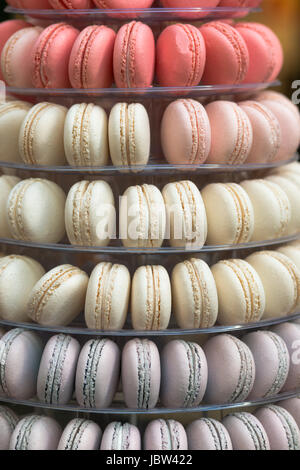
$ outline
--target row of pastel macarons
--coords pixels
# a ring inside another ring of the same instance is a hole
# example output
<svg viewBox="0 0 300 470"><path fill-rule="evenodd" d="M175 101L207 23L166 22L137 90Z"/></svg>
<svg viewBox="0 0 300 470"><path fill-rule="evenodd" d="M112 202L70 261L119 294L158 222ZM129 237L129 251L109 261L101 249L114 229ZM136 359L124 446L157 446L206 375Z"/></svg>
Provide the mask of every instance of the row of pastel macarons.
<svg viewBox="0 0 300 470"><path fill-rule="evenodd" d="M189 424L186 428L177 420L159 418L149 422L145 428L142 440L142 432L133 424L114 421L107 425L103 433L98 423L87 419L75 418L70 421L63 430L58 422L52 417L40 415L29 415L19 418L14 411L7 407L0 407L0 450L96 450L111 451L125 451L140 450L167 451L174 450L178 451L189 450L219 451L242 450L254 451L281 450L287 451L300 450L300 432L299 427L300 397L283 401L275 405L269 405L256 409L253 414L246 411L229 413L223 418L222 422L213 418L205 417L199 418Z"/></svg>
<svg viewBox="0 0 300 470"><path fill-rule="evenodd" d="M66 232L71 245L104 247L114 242L126 248L145 248L159 249L165 243L174 248L196 248L200 250L204 245L235 245L279 239L283 237L295 235L300 232L300 175L292 172L294 168L299 169L300 165L296 164L291 167L278 169L263 179L246 180L240 183L210 183L200 190L197 185L190 180L176 181L168 183L160 190L156 185L145 184L128 187L117 200L109 183L103 180L84 180L74 184L70 189L67 196L60 186L49 180L38 178L31 178L20 181L17 177L4 175L0 178L1 199L0 210L1 222L0 237L37 243L58 243L65 239Z"/></svg>
<svg viewBox="0 0 300 470"><path fill-rule="evenodd" d="M29 165L51 166L68 164L76 167L105 166L111 162L115 166L144 166L150 161L151 144L155 138L154 123L142 103L118 103L113 106L108 117L106 111L100 106L90 103L75 104L69 109L63 106L47 102L38 103L34 106L22 101L11 101L0 105L0 135L1 141L0 160L8 162L23 162ZM281 94L269 90L256 95L255 99L237 103L229 101L217 101L210 103L205 107L194 99L180 99L169 104L163 113L159 131L162 150L165 158L170 164L183 165L216 164L239 165L286 161L294 155L300 143L300 116L298 108Z"/></svg>
<svg viewBox="0 0 300 470"><path fill-rule="evenodd" d="M138 266L131 280L130 272L125 265L102 262L95 266L89 278L86 272L74 266L67 264L58 266L45 273L41 264L29 257L18 255L10 255L0 259L0 316L2 320L16 323L33 321L46 327L55 327L69 325L84 311L85 323L89 329L101 331L114 331L121 330L127 322L130 310L132 328L138 331L156 331L165 330L175 323L182 329L204 329L213 327L216 323L220 325L233 326L286 317L300 310L300 243L285 246L276 251L258 251L244 259L227 259L219 261L210 268L203 260L196 258L187 259L175 265L170 276L166 268L160 265Z"/></svg>
<svg viewBox="0 0 300 470"><path fill-rule="evenodd" d="M103 410L118 406L142 410L154 409L158 406L168 409L190 409L198 407L203 403L211 405L242 403L275 397L281 392L299 392L300 367L299 356L300 323L285 323L266 330L260 330L248 333L240 339L227 333L208 338L201 347L198 343L179 339L169 341L161 348L152 340L135 338L126 342L122 349L111 339L92 339L81 345L79 341L73 337L64 334L52 335L45 345L37 333L19 328L13 329L4 334L0 340L1 350L0 396L20 400L36 399L41 403L54 406L68 405L74 397L81 408Z"/></svg>
<svg viewBox="0 0 300 470"><path fill-rule="evenodd" d="M205 24L198 28L188 24L174 24L166 27L160 34L156 43L152 29L144 23L133 21L122 26L117 33L113 29L103 25L91 25L81 31L66 23L52 24L44 29L29 24L10 35L1 52L1 69L3 78L9 86L21 88L62 88L91 89L110 88L114 82L118 88L144 88L153 86L155 78L160 86L173 87L189 87L214 84L233 85L243 83L270 82L277 78L283 63L283 51L279 40L272 30L260 23L240 23L232 25L222 21L217 21ZM3 27L2 37L5 38L7 27ZM25 56L27 61L22 61Z"/></svg>

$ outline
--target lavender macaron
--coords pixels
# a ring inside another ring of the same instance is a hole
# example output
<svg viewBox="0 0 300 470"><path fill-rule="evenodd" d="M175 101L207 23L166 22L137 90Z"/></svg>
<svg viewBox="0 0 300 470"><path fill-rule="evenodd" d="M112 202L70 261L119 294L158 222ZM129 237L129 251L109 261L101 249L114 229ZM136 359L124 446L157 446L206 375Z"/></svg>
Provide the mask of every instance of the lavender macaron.
<svg viewBox="0 0 300 470"><path fill-rule="evenodd" d="M224 425L218 421L214 419L208 418L202 418L193 422L188 426L186 431L187 433L189 450L204 450L209 451L213 450L220 451L225 451L232 450L232 445L230 437Z"/></svg>
<svg viewBox="0 0 300 470"><path fill-rule="evenodd" d="M300 388L300 324L294 323L283 323L283 324L272 327L272 331L283 339L287 346L290 357L290 366L288 376L286 381L282 389L283 392L292 391Z"/></svg>
<svg viewBox="0 0 300 470"><path fill-rule="evenodd" d="M18 422L18 418L16 414L10 409L4 406L0 406L0 450L8 450L11 436Z"/></svg>
<svg viewBox="0 0 300 470"><path fill-rule="evenodd" d="M77 401L82 407L89 408L105 408L110 407L118 385L120 374L120 351L118 346L113 341L106 339L95 339L87 342L83 347L80 354L77 366L76 379L76 397Z"/></svg>
<svg viewBox="0 0 300 470"><path fill-rule="evenodd" d="M127 342L123 350L122 357L122 383L125 403L129 408L142 409L150 409L156 406L159 396L161 376L161 370L159 352L155 343L147 339L134 339Z"/></svg>
<svg viewBox="0 0 300 470"><path fill-rule="evenodd" d="M255 413L255 415L262 424L268 435L271 450L300 450L300 432L296 422L290 413L283 408L273 405L269 405L259 409Z"/></svg>
<svg viewBox="0 0 300 470"><path fill-rule="evenodd" d="M277 405L285 409L292 415L296 422L300 430L300 396L297 397L281 401Z"/></svg>
<svg viewBox="0 0 300 470"><path fill-rule="evenodd" d="M168 343L164 348L161 355L162 378L160 398L163 405L168 408L190 408L198 406L202 400L206 389L208 376L207 363L204 352L198 344L181 340L175 340Z"/></svg>
<svg viewBox="0 0 300 470"><path fill-rule="evenodd" d="M145 430L144 437L144 450L177 450L188 450L188 445L187 436L184 428L180 422L171 419L169 420L158 419L153 421L148 424Z"/></svg>
<svg viewBox="0 0 300 470"><path fill-rule="evenodd" d="M251 450L249 451L258 450L270 450L269 440L265 430L262 425L256 417L249 413L243 412L230 414L224 418L223 423L227 430L230 436L233 447L233 450Z"/></svg>
<svg viewBox="0 0 300 470"><path fill-rule="evenodd" d="M99 450L102 435L102 431L98 425L92 421L83 419L76 418L71 421L67 425L62 434L58 446L57 450Z"/></svg>
<svg viewBox="0 0 300 470"><path fill-rule="evenodd" d="M60 426L54 419L45 416L29 415L22 419L17 425L12 435L10 442L10 450L21 450L25 451L38 450L56 450L62 431Z"/></svg>
<svg viewBox="0 0 300 470"><path fill-rule="evenodd" d="M71 398L74 390L74 384L76 369L80 346L77 340L67 335L59 334L50 338L44 350L40 366L37 383L37 394L40 401L49 404L67 404Z"/></svg>
<svg viewBox="0 0 300 470"><path fill-rule="evenodd" d="M121 422L111 422L106 428L103 434L101 443L100 450L141 450L141 438L140 433L137 427L131 424L127 423L122 424Z"/></svg>

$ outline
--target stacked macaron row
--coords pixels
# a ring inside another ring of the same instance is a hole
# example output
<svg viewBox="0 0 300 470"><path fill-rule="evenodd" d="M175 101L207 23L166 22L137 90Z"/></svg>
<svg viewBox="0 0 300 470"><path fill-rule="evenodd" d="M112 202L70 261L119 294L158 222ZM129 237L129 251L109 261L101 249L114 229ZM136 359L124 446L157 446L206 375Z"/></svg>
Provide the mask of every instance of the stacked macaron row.
<svg viewBox="0 0 300 470"><path fill-rule="evenodd" d="M300 366L295 356L299 357L299 347L295 352L295 344L299 345L300 333L300 325L295 323L286 323L267 330L261 330L248 333L240 339L227 333L211 337L202 347L197 343L179 339L168 342L160 352L154 341L136 338L128 341L124 346L122 352L117 344L109 339L91 339L82 346L75 338L62 334L52 336L45 345L37 334L20 328L10 330L0 340L1 371L0 378L0 395L18 400L28 400L36 397L40 403L56 406L70 403L75 392L76 401L81 408L92 409L108 409L116 398L118 403L123 401L128 409L153 409L159 406L168 409L193 409L205 404L211 405L241 403L275 397L281 392L299 392L300 382ZM122 393L115 397L118 390Z"/></svg>
<svg viewBox="0 0 300 470"><path fill-rule="evenodd" d="M101 262L94 267L90 277L83 270L69 264L60 265L46 273L41 264L29 257L18 255L11 255L0 258L0 319L16 323L33 321L47 327L68 325L77 320L83 310L86 326L92 330L111 331L122 330L127 323L129 309L132 328L139 331L158 331L168 329L171 320L181 328L190 330L212 328L215 324L233 326L286 317L300 311L300 250L299 245L286 245L276 251L260 251L252 254L245 259L229 259L221 260L210 268L204 261L198 258L187 259L177 264L173 269L170 278L167 270L162 265L148 265L137 268L132 278L127 267L123 264L113 264L109 262ZM173 311L174 319L170 317Z"/></svg>
<svg viewBox="0 0 300 470"><path fill-rule="evenodd" d="M144 23L133 21L122 26L116 34L113 29L103 25L91 25L80 31L65 23L53 24L44 29L30 25L13 33L8 39L6 26L2 35L6 40L1 55L1 68L3 77L9 86L20 88L64 88L89 89L110 88L114 82L118 88L142 88L151 87L156 79L158 86L173 87L192 87L201 85L237 85L243 83L271 82L276 79L281 70L283 62L283 53L279 38L267 27L258 23L238 23L235 27L223 21L210 22L198 28L189 24L174 24L165 28L160 35L156 45L154 35L150 27ZM25 62L21 59L25 57L30 58Z"/></svg>

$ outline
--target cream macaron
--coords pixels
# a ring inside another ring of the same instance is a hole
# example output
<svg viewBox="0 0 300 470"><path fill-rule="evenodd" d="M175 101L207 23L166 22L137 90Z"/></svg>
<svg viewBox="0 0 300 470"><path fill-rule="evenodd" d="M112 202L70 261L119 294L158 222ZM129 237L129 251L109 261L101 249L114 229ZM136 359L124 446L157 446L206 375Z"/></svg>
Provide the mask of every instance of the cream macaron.
<svg viewBox="0 0 300 470"><path fill-rule="evenodd" d="M213 326L217 320L218 312L218 298L216 285L211 271L208 265L200 259L193 258L177 264L173 269L171 278L172 286L172 291L173 309L176 319L178 325L183 329L208 328Z"/></svg>
<svg viewBox="0 0 300 470"><path fill-rule="evenodd" d="M265 309L265 295L262 281L257 273L250 264L243 260L236 259L230 260L223 260L214 265L211 269L214 277L218 293L219 303L218 323L222 325L234 325L245 324L253 322L258 322L263 316Z"/></svg>
<svg viewBox="0 0 300 470"><path fill-rule="evenodd" d="M30 109L31 105L28 103L21 101L12 101L10 102L0 104L0 139L1 143L0 152L0 161L13 162L21 162L22 160L19 151L18 141L20 130L22 123Z"/></svg>
<svg viewBox="0 0 300 470"><path fill-rule="evenodd" d="M66 197L64 191L55 183L45 179L31 178L19 182L12 190L9 195L7 203L7 211L8 223L11 234L14 239L40 243L56 243L62 240L65 234L64 214Z"/></svg>
<svg viewBox="0 0 300 470"><path fill-rule="evenodd" d="M86 273L78 268L71 265L62 265L53 269L44 275L36 284L31 292L28 303L28 314L30 318L41 325L54 326L62 326L67 325L79 315L84 308L85 299L88 282L88 277Z"/></svg>
<svg viewBox="0 0 300 470"><path fill-rule="evenodd" d="M179 182L173 182L168 184L164 187L162 192L166 207L167 217L167 222L169 230L167 237L170 241L170 245L174 247L186 247L190 246L199 248L202 248L207 238L207 219L203 200L199 190L195 184L191 181L181 181Z"/></svg>
<svg viewBox="0 0 300 470"><path fill-rule="evenodd" d="M109 118L109 123L108 128L110 153L112 161L115 166L126 166L147 165L150 154L150 147L151 137L149 117L147 111L143 105L139 103L134 103L130 104L124 103L117 103L112 109Z"/></svg>
<svg viewBox="0 0 300 470"><path fill-rule="evenodd" d="M258 274L262 282L265 291L266 303L263 319L283 317L293 313L299 308L300 302L300 272L296 265L284 254L274 251L262 251L251 254L246 260L255 270Z"/></svg>
<svg viewBox="0 0 300 470"><path fill-rule="evenodd" d="M23 161L30 165L42 165L46 166L59 165L64 165L66 161L64 149L64 124L67 112L67 108L63 106L52 103L43 102L35 105L31 109L27 114L20 128L19 141L19 151Z"/></svg>
<svg viewBox="0 0 300 470"><path fill-rule="evenodd" d="M293 242L283 246L276 250L277 251L285 255L289 258L290 258L300 271L300 245L298 240L297 242Z"/></svg>
<svg viewBox="0 0 300 470"><path fill-rule="evenodd" d="M231 183L214 183L206 186L201 192L206 212L208 228L207 243L212 245L235 244L240 244L249 242L252 236L254 228L254 210L250 199L245 191L239 184Z"/></svg>
<svg viewBox="0 0 300 470"><path fill-rule="evenodd" d="M92 272L89 280L86 297L85 306L85 318L88 328L99 330L118 330L122 329L125 323L128 310L131 282L130 274L126 266L118 264L114 264L107 262L102 262L97 265Z"/></svg>
<svg viewBox="0 0 300 470"><path fill-rule="evenodd" d="M0 318L7 321L18 322L23 322L30 321L27 310L27 304L31 291L34 286L45 273L45 271L41 264L29 257L17 255L10 255L0 259Z"/></svg>
<svg viewBox="0 0 300 470"><path fill-rule="evenodd" d="M241 183L242 188L246 191L252 203L254 211L254 230L252 236L252 241L260 241L279 238L285 235L291 220L291 206L288 197L281 187L271 181L260 179L248 180Z"/></svg>
<svg viewBox="0 0 300 470"><path fill-rule="evenodd" d="M120 206L120 234L124 247L130 247L149 248L160 247L164 241L166 226L166 213L164 201L161 192L155 185L144 184L141 186L131 186L125 191L121 199Z"/></svg>
<svg viewBox="0 0 300 470"><path fill-rule="evenodd" d="M133 277L131 295L131 315L133 328L137 330L163 330L167 328L170 320L172 300L171 293L171 285L168 273L163 266L148 266L140 266L136 271Z"/></svg>
<svg viewBox="0 0 300 470"><path fill-rule="evenodd" d="M6 175L2 175L0 178L0 238L10 238L11 234L7 218L7 212L6 208L9 195L11 191L16 184L20 182L20 180L18 177ZM0 136L1 143L2 141Z"/></svg>
<svg viewBox="0 0 300 470"><path fill-rule="evenodd" d="M70 190L67 197L65 209L65 224L68 237L71 244L75 245L98 246L106 246L114 235L116 219L114 196L110 186L106 181L99 180L97 181L81 181L73 185Z"/></svg>
<svg viewBox="0 0 300 470"><path fill-rule="evenodd" d="M91 103L83 103L81 104L74 104L69 110L67 114L64 126L64 144L65 152L68 163L72 166L102 166L107 164L109 156L108 143L108 122L107 115L104 109Z"/></svg>

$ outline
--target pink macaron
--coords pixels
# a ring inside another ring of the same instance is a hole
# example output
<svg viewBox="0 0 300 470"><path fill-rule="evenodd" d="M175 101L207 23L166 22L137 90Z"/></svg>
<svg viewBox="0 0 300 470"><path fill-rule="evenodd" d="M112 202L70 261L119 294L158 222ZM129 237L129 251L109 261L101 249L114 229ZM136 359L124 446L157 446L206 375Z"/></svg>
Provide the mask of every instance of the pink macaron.
<svg viewBox="0 0 300 470"><path fill-rule="evenodd" d="M289 373L286 381L282 390L286 392L296 390L300 388L300 324L296 323L283 323L283 324L272 327L272 331L281 337L286 344L289 352L290 358L290 364Z"/></svg>
<svg viewBox="0 0 300 470"><path fill-rule="evenodd" d="M49 2L53 9L87 9L92 8L92 0L49 0Z"/></svg>
<svg viewBox="0 0 300 470"><path fill-rule="evenodd" d="M211 132L210 123L205 108L197 101L190 99L181 99L173 102L167 107L164 113L161 124L161 143L166 160L170 163L175 164L202 164L207 160L211 147Z"/></svg>
<svg viewBox="0 0 300 470"><path fill-rule="evenodd" d="M263 426L268 436L271 450L300 450L300 432L296 422L290 413L283 408L273 405L269 405L259 409L254 413Z"/></svg>
<svg viewBox="0 0 300 470"><path fill-rule="evenodd" d="M11 437L9 450L33 451L34 450L56 450L61 436L62 430L59 424L51 417L35 415L28 415L19 421Z"/></svg>
<svg viewBox="0 0 300 470"><path fill-rule="evenodd" d="M223 421L223 424L226 428L230 436L233 447L233 450L263 451L270 450L270 443L266 432L259 420L251 414L246 412L239 412L228 415Z"/></svg>
<svg viewBox="0 0 300 470"><path fill-rule="evenodd" d="M68 70L69 60L73 45L79 33L77 29L65 23L59 23L51 25L44 30L36 42L32 52L32 69L31 69L33 85L37 88L68 88L70 85Z"/></svg>
<svg viewBox="0 0 300 470"><path fill-rule="evenodd" d="M106 9L140 9L149 8L152 4L154 0L93 0L94 4L99 8Z"/></svg>
<svg viewBox="0 0 300 470"><path fill-rule="evenodd" d="M194 421L188 426L186 430L188 439L189 450L201 450L210 451L214 450L221 451L227 451L232 450L232 445L230 437L227 430L224 425L217 420L205 417Z"/></svg>
<svg viewBox="0 0 300 470"><path fill-rule="evenodd" d="M51 9L50 1L46 0L11 0L6 3L8 3L17 8L30 9Z"/></svg>
<svg viewBox="0 0 300 470"><path fill-rule="evenodd" d="M13 34L21 29L23 29L30 26L31 25L22 20L10 20L0 23L0 57L5 44L8 40ZM4 79L0 68L0 80Z"/></svg>
<svg viewBox="0 0 300 470"><path fill-rule="evenodd" d="M139 431L137 427L132 424L127 423L115 422L111 422L106 428L103 434L101 443L100 450L105 450L114 451L119 450L124 451L137 450L141 450L141 436Z"/></svg>
<svg viewBox="0 0 300 470"><path fill-rule="evenodd" d="M202 80L202 84L206 85L221 84L226 85L242 83L247 75L249 66L249 53L245 41L236 29L228 24L218 21L204 24L200 29L205 41L206 49L206 63Z"/></svg>
<svg viewBox="0 0 300 470"><path fill-rule="evenodd" d="M292 415L296 422L300 430L300 396L298 397L293 398L285 400L284 400L278 403L278 407L279 406L285 409Z"/></svg>
<svg viewBox="0 0 300 470"><path fill-rule="evenodd" d="M188 446L187 437L185 430L181 423L172 419L168 420L160 419L156 419L148 424L145 430L144 437L144 450L161 450L165 451L169 450L173 450L177 451L182 450L188 450Z"/></svg>
<svg viewBox="0 0 300 470"><path fill-rule="evenodd" d="M283 50L280 42L278 38L271 29L264 25L259 23L253 23L249 22L245 23L241 22L236 25L237 30L243 38L247 46L249 54L249 67L248 72L244 80L245 83L251 83L270 82L276 79L281 70L283 63Z"/></svg>
<svg viewBox="0 0 300 470"><path fill-rule="evenodd" d="M211 147L207 162L211 164L223 164L236 165L243 164L248 158L250 154L253 142L253 132L251 123L245 111L234 102L226 101L216 101L206 105L206 110L210 122L211 132Z"/></svg>
<svg viewBox="0 0 300 470"><path fill-rule="evenodd" d="M73 88L107 88L111 87L113 80L113 53L116 35L112 29L105 26L92 25L85 28L78 36L74 43L70 57L69 64L69 78Z"/></svg>
<svg viewBox="0 0 300 470"><path fill-rule="evenodd" d="M156 51L156 74L159 85L163 86L178 87L190 87L198 85L202 77L206 60L206 49L204 40L200 31L194 26L187 24L177 24L166 27L158 38Z"/></svg>
<svg viewBox="0 0 300 470"><path fill-rule="evenodd" d="M102 431L100 427L95 422L85 419L79 418L75 418L70 421L64 430L61 436L58 446L57 450L72 451L78 451L99 450L102 435Z"/></svg>
<svg viewBox="0 0 300 470"><path fill-rule="evenodd" d="M122 88L142 88L152 86L154 77L155 63L155 41L153 33L150 27L140 22L133 21L133 22L123 25L120 29L117 35L114 48L113 63L114 77L117 87Z"/></svg>
<svg viewBox="0 0 300 470"><path fill-rule="evenodd" d="M14 412L14 411L9 408L0 405L0 450L8 450L11 436L18 422L18 416Z"/></svg>

